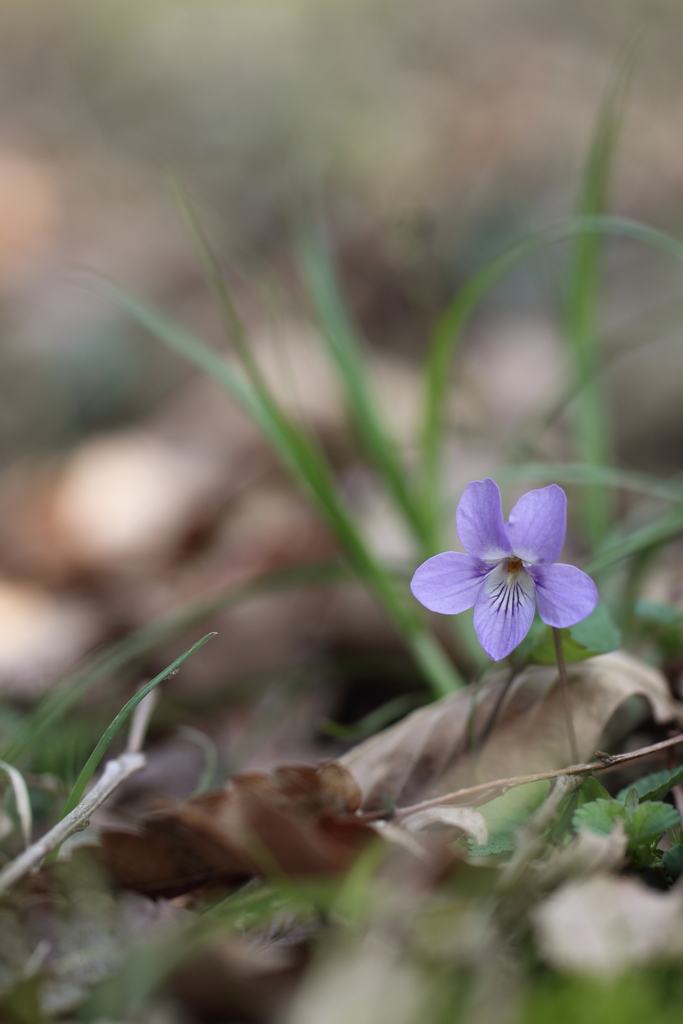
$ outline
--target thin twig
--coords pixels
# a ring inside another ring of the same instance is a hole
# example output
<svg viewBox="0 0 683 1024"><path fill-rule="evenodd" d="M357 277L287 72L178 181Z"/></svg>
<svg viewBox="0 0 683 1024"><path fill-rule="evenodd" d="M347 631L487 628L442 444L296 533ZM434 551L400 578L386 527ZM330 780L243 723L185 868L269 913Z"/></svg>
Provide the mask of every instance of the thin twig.
<svg viewBox="0 0 683 1024"><path fill-rule="evenodd" d="M0 872L0 892L4 891L41 863L50 852L58 847L70 836L78 831L82 831L88 824L92 814L126 778L143 768L147 762L144 753L123 753L118 759L107 762L99 781L83 799L76 808L22 854L16 858Z"/></svg>
<svg viewBox="0 0 683 1024"><path fill-rule="evenodd" d="M151 691L140 702L134 710L131 722L126 750L127 753L137 753L142 749L150 719L159 698L159 688Z"/></svg>
<svg viewBox="0 0 683 1024"><path fill-rule="evenodd" d="M562 645L561 635L558 628L552 626L552 631L563 698L566 723L571 756L574 763L579 761L578 748L573 720L566 667Z"/></svg>
<svg viewBox="0 0 683 1024"><path fill-rule="evenodd" d="M565 775L579 775L607 769L671 747L683 743L683 733L658 743L626 753L617 755L601 754L600 760L590 763L573 765L568 767L525 776L519 776L489 781L426 800L413 805L395 809L392 813L385 810L363 813L360 817L364 820L376 820L393 814L394 820L403 818L420 810L453 802L468 797L479 795L487 792L506 791L511 788L532 782L556 778Z"/></svg>

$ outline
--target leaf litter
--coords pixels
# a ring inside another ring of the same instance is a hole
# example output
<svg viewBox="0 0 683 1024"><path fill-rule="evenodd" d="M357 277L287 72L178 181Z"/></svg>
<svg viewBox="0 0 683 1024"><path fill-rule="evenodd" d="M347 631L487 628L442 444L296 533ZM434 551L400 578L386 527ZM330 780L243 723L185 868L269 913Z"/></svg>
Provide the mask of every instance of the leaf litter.
<svg viewBox="0 0 683 1024"><path fill-rule="evenodd" d="M683 907L675 889L657 892L632 873L643 867L633 853L634 820L663 881L676 875L666 867L666 851L655 849L680 822L675 808L660 801L679 778L675 769L646 774L626 807L593 778L578 779L554 807L552 819L568 820L562 840L552 840L548 829L551 782L516 787L473 806L448 804L409 811L421 797L449 793L467 783L498 778L501 766L528 772L567 764L552 742L563 726L552 669L530 665L511 681L501 674L416 712L331 762L277 765L270 774L244 773L233 776L224 788L182 801L163 800L122 826L101 828L98 847L84 848L38 878L54 901L59 875L77 857L103 874L107 905L115 908L130 889L171 914L162 930L151 926L145 954L166 962L156 982L135 1002L118 1004L112 993L143 955L141 947L105 931L49 957L38 969L41 1013L83 1004L83 1020L96 1019L103 1005L124 1015L139 1012L164 978L178 998L204 1014L244 1014L255 1019L320 1020L415 1021L445 1002L470 1020L492 1011L487 958L500 965L513 935L531 934L541 961L554 968L609 977L631 967L683 959L677 933L683 920ZM576 663L569 669L581 755L592 755L622 705L635 697L645 702L655 729L679 722L683 713L657 670L622 652ZM105 951L85 982L51 978L55 967L92 957L93 948ZM512 1007L521 1006L520 972L507 966L495 976L496 998L508 985ZM266 895L269 910L230 916L234 900L257 900ZM601 803L619 808L605 828L593 827ZM491 731L477 750L476 737L496 705L499 709ZM650 807L660 816L649 829L637 818ZM500 867L521 863L514 887ZM1 986L11 996L19 982L16 975ZM213 930L208 921L223 912L226 924ZM24 901L36 882L29 882L14 897ZM443 976L457 965L456 973L444 990ZM381 999L388 985L397 998ZM392 822L394 805L406 811ZM16 915L8 935L20 927Z"/></svg>

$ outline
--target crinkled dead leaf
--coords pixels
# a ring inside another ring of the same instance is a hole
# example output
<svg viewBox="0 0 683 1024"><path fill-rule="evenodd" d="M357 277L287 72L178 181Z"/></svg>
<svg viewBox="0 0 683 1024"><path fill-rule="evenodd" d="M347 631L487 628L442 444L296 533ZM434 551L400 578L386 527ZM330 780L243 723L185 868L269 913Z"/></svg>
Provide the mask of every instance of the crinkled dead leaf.
<svg viewBox="0 0 683 1024"><path fill-rule="evenodd" d="M422 861L433 861L438 841L443 845L458 837L459 832L465 833L473 842L484 847L488 841L489 834L487 821L483 814L475 808L467 807L435 807L421 810L404 818L398 823L380 820L374 823L374 828L386 840L401 847Z"/></svg>
<svg viewBox="0 0 683 1024"><path fill-rule="evenodd" d="M363 808L380 808L390 801L403 806L423 797L451 792L470 783L555 769L571 763L562 700L555 666L533 666L525 668L512 682L500 708L494 730L475 756L468 752L468 734L480 735L506 683L507 675L500 674L479 688L468 688L412 713L405 719L353 748L339 760L353 774L363 793ZM644 697L656 722L683 721L683 707L672 698L665 678L657 669L623 652L614 652L568 666L572 707L581 760L591 759L611 718L629 698Z"/></svg>
<svg viewBox="0 0 683 1024"><path fill-rule="evenodd" d="M680 956L683 948L680 937L683 924L683 895L675 890L664 893L655 891L634 877L595 876L588 879L568 882L533 910L531 915L542 955L556 968L602 975L612 975L636 965L652 962L664 957Z"/></svg>
<svg viewBox="0 0 683 1024"><path fill-rule="evenodd" d="M437 825L460 829L475 841L479 846L485 846L488 841L489 832L487 820L481 812L474 808L468 807L434 807L419 811L403 819L402 824L404 828L411 832L419 832L432 826Z"/></svg>
<svg viewBox="0 0 683 1024"><path fill-rule="evenodd" d="M257 773L234 776L227 788L183 803L166 804L146 818L139 832L105 831L102 836L105 865L119 884L147 893L177 894L210 882L230 883L257 875L303 875L330 874L345 870L354 859L360 847L375 833L369 826L352 817L360 802L360 792L349 772L333 762L321 766L287 765L277 768L271 777Z"/></svg>

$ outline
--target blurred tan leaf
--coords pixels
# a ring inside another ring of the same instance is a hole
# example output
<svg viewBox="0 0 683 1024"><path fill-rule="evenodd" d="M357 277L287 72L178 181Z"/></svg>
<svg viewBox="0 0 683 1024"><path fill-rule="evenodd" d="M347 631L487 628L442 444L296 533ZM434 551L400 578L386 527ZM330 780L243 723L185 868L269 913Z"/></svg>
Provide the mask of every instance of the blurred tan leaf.
<svg viewBox="0 0 683 1024"><path fill-rule="evenodd" d="M89 602L69 597L58 596L40 587L7 580L0 580L0 687L4 693L19 692L22 696L42 691L49 682L50 676L62 670L82 655L99 635L102 624Z"/></svg>
<svg viewBox="0 0 683 1024"><path fill-rule="evenodd" d="M411 832L419 832L433 825L440 825L460 829L473 839L480 846L485 846L488 841L488 825L486 819L482 813L474 808L468 807L435 807L422 810L406 817L402 822L402 826Z"/></svg>
<svg viewBox="0 0 683 1024"><path fill-rule="evenodd" d="M306 977L285 1018L287 1024L401 1024L413 1024L424 1017L424 980L413 963L402 955L389 937L374 929L364 940L351 948L336 948L320 959Z"/></svg>
<svg viewBox="0 0 683 1024"><path fill-rule="evenodd" d="M479 736L504 688L507 676L500 674L477 690L473 686L412 713L407 718L351 749L339 761L353 774L363 793L363 808L381 808L387 800L406 806L418 799L450 792L471 783L555 769L570 763L562 699L555 666L528 666L513 680L499 710L495 728L477 755L467 752L468 722L474 736ZM683 720L683 708L671 697L665 677L655 668L623 652L615 652L568 666L573 715L581 760L591 759L612 716L630 698L643 697L657 723Z"/></svg>
<svg viewBox="0 0 683 1024"><path fill-rule="evenodd" d="M585 880L568 882L534 909L532 916L542 953L557 968L602 975L615 974L635 965L652 961L663 956L679 955L683 949L680 938L683 921L683 897L679 891L657 892L634 877L596 876Z"/></svg>
<svg viewBox="0 0 683 1024"><path fill-rule="evenodd" d="M122 560L159 558L175 548L196 517L203 505L215 499L220 476L218 467L165 442L149 432L139 430L121 432L87 441L77 449L66 465L53 498L53 527L59 543L67 549L75 562L87 566L112 565Z"/></svg>

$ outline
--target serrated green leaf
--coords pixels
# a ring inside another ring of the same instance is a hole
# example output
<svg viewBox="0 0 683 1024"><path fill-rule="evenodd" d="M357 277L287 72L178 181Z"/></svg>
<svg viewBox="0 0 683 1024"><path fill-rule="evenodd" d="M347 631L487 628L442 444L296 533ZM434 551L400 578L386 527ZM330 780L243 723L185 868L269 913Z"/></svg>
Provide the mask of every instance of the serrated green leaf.
<svg viewBox="0 0 683 1024"><path fill-rule="evenodd" d="M580 807L587 803L602 799L612 800L609 793L599 782L595 777L589 775L585 780L577 794L577 805Z"/></svg>
<svg viewBox="0 0 683 1024"><path fill-rule="evenodd" d="M666 869L667 869L675 880L683 873L683 843L673 845L670 850L666 851L662 855L662 860Z"/></svg>
<svg viewBox="0 0 683 1024"><path fill-rule="evenodd" d="M608 653L617 649L621 643L621 635L619 630L616 626L608 609L605 604L599 602L593 612L584 620L569 628L569 632L573 640L584 646L587 650L597 653Z"/></svg>
<svg viewBox="0 0 683 1024"><path fill-rule="evenodd" d="M577 831L584 828L599 834L609 835L618 819L622 819L629 839L629 847L635 847L650 843L661 836L666 830L680 824L680 816L674 808L664 803L649 801L639 804L629 815L628 808L616 800L597 799L578 808L574 815L573 824Z"/></svg>
<svg viewBox="0 0 683 1024"><path fill-rule="evenodd" d="M616 799L623 804L629 791L632 787L638 795L640 802L647 801L660 800L675 786L683 781L683 767L668 769L646 775L619 791Z"/></svg>
<svg viewBox="0 0 683 1024"><path fill-rule="evenodd" d="M550 785L547 779L515 787L478 808L485 818L489 828L489 843L484 847L479 847L470 842L470 854L474 856L483 856L511 852L515 847L514 836L518 829L527 822L548 794Z"/></svg>
<svg viewBox="0 0 683 1024"><path fill-rule="evenodd" d="M573 826L577 831L583 828L602 835L609 835L618 819L625 820L625 809L622 804L615 800L599 798L578 808L573 817Z"/></svg>
<svg viewBox="0 0 683 1024"><path fill-rule="evenodd" d="M632 821L627 828L633 845L637 845L650 842L655 839L660 837L666 829L674 827L680 824L680 816L677 810L670 805L662 802L647 801L640 804L634 811Z"/></svg>

